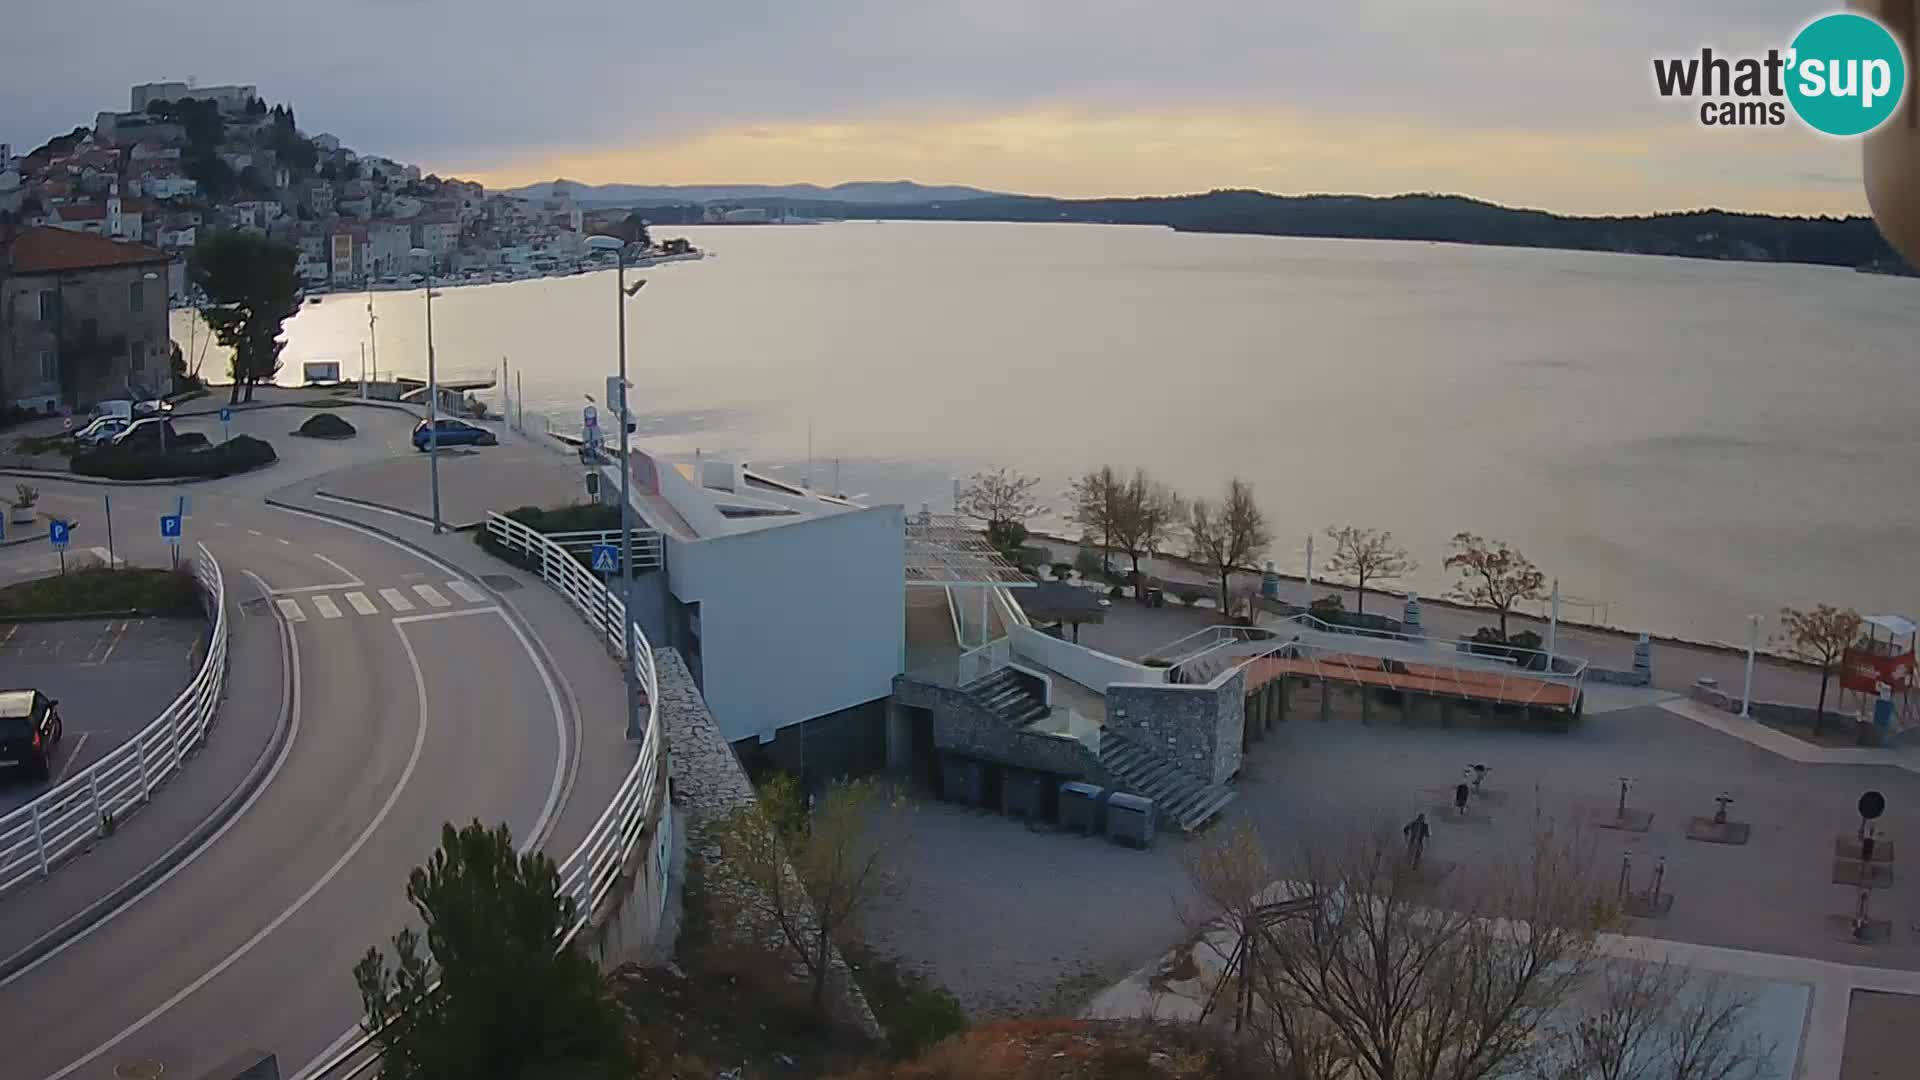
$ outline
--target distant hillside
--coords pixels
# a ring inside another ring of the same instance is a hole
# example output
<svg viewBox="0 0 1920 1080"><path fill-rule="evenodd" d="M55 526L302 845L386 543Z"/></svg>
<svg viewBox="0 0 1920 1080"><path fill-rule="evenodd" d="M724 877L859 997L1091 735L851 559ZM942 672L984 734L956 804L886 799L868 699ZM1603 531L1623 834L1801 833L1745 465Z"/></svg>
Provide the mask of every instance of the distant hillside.
<svg viewBox="0 0 1920 1080"><path fill-rule="evenodd" d="M702 185L656 186L621 184L589 185L563 179L510 190L505 194L532 199L549 198L556 184L565 186L576 202L584 206L622 206L685 203L699 204L753 200L816 200L891 206L983 198L1001 194L964 186L926 186L907 181L850 182L828 187L810 184L776 185Z"/></svg>
<svg viewBox="0 0 1920 1080"><path fill-rule="evenodd" d="M1247 190L1222 190L1203 194L1166 197L1069 200L1024 196L992 196L935 204L790 199L768 203L743 198L742 204L787 208L793 215L824 218L1109 223L1160 225L1183 231L1402 240L1608 251L1732 260L1775 261L1875 268L1896 273L1902 265L1868 217L1799 218L1705 210L1636 216L1580 217L1511 208L1455 195L1414 194L1388 197L1340 195L1282 196ZM663 224L694 223L698 218L662 204L641 207L647 218Z"/></svg>

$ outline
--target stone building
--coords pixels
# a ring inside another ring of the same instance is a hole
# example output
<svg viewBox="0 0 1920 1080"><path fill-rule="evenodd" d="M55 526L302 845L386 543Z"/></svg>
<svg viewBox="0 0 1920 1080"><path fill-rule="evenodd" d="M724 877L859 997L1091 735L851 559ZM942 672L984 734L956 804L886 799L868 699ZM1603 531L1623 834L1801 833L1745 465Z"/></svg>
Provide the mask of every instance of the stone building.
<svg viewBox="0 0 1920 1080"><path fill-rule="evenodd" d="M168 255L158 249L83 232L50 227L0 226L0 405L52 412L63 402L81 409L103 398L152 395L165 390L168 379Z"/></svg>

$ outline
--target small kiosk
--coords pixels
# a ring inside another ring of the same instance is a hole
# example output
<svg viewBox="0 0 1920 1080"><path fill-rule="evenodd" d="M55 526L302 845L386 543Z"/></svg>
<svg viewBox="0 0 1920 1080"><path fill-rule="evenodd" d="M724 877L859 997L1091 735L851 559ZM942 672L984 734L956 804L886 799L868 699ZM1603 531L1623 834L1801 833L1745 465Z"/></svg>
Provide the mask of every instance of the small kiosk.
<svg viewBox="0 0 1920 1080"><path fill-rule="evenodd" d="M1920 713L1913 696L1916 654L1915 648L1920 626L1906 616L1883 614L1863 617L1865 636L1844 654L1840 671L1840 712L1859 716L1868 729L1861 732L1863 737L1884 745L1920 725Z"/></svg>

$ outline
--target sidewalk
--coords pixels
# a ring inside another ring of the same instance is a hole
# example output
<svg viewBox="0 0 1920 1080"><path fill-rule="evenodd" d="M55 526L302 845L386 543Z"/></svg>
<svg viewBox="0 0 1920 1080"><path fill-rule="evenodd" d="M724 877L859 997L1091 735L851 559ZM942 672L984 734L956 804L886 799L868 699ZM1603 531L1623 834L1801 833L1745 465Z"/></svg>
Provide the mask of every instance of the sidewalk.
<svg viewBox="0 0 1920 1080"><path fill-rule="evenodd" d="M241 603L254 598L254 589L237 575L229 578L229 659L224 700L203 744L160 789L112 835L53 871L47 879L31 883L0 899L0 979L5 978L91 926L178 866L229 820L260 785L286 741L284 657L278 623L270 617L243 617Z"/></svg>
<svg viewBox="0 0 1920 1080"><path fill-rule="evenodd" d="M557 862L564 862L606 808L616 789L638 759L638 745L626 741L623 721L625 690L619 666L566 600L537 577L485 554L468 533L447 531L435 537L427 524L398 513L315 497L332 481L326 476L293 484L268 496L269 505L290 508L357 525L418 548L474 579L518 622L555 677L558 690L578 736L574 750L578 766L543 848Z"/></svg>

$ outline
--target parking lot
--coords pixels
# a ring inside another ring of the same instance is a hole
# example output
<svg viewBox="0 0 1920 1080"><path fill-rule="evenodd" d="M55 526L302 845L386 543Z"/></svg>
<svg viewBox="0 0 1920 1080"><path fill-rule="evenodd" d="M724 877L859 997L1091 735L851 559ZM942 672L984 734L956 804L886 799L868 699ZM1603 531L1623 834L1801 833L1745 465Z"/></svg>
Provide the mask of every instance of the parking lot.
<svg viewBox="0 0 1920 1080"><path fill-rule="evenodd" d="M207 625L198 619L116 618L0 624L0 689L38 689L58 701L65 732L54 758L54 783L112 751L160 713L186 685L202 655ZM0 769L0 813L10 812L44 791L47 785L25 779L14 770Z"/></svg>

